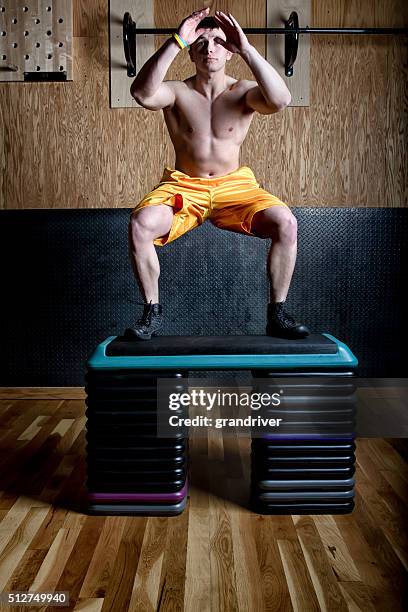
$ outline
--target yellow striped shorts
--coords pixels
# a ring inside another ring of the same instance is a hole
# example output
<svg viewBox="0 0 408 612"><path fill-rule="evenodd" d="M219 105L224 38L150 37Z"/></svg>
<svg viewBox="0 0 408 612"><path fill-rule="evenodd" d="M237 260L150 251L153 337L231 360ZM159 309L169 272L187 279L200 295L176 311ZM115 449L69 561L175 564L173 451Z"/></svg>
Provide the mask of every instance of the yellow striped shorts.
<svg viewBox="0 0 408 612"><path fill-rule="evenodd" d="M289 206L275 196L260 187L251 169L247 166L242 166L228 174L211 178L192 177L178 170L166 166L159 184L141 200L133 210L132 214L148 206L163 204L170 206L174 211L173 222L169 233L154 240L154 244L161 246L165 245L198 226L208 219L218 228L255 236L251 229L252 220L255 213L273 206Z"/></svg>

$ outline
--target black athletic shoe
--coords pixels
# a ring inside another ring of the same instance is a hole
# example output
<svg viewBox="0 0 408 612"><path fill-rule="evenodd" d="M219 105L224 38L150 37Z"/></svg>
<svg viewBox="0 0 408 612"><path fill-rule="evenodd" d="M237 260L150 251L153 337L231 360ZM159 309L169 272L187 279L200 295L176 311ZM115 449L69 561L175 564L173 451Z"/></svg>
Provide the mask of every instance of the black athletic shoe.
<svg viewBox="0 0 408 612"><path fill-rule="evenodd" d="M162 305L158 303L154 304L150 303L143 303L144 309L142 317L136 321L135 325L125 330L124 336L129 339L133 339L150 340L152 336L156 334L163 326L163 322Z"/></svg>
<svg viewBox="0 0 408 612"><path fill-rule="evenodd" d="M280 302L278 303L272 303L268 304L267 319L266 334L272 336L290 339L295 339L304 338L309 335L310 332L306 326L295 321L295 319L289 314L284 311L284 302Z"/></svg>

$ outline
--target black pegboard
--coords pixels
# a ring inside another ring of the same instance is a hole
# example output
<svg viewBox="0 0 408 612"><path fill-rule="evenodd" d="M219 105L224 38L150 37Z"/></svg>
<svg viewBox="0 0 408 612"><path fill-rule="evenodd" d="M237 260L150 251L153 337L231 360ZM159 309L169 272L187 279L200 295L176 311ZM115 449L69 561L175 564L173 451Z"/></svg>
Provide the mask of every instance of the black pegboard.
<svg viewBox="0 0 408 612"><path fill-rule="evenodd" d="M85 361L97 344L109 335L120 335L140 312L140 297L128 260L127 229L130 209L0 211L0 223L3 315L1 319L2 357L0 386L82 386ZM360 360L360 375L372 377L405 377L407 251L408 209L362 208L298 208L292 209L299 222L298 259L288 299L288 310L315 332L329 332L348 344ZM227 335L264 333L268 292L265 264L269 241L216 229L208 222L168 245L158 249L161 266L161 300L165 307L166 335Z"/></svg>

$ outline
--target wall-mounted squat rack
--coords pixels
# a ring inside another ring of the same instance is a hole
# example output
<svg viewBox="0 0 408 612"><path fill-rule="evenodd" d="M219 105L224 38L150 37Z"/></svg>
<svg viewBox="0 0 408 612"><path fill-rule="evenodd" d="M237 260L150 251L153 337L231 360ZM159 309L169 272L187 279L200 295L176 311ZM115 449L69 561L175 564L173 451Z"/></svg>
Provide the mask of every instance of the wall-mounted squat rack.
<svg viewBox="0 0 408 612"><path fill-rule="evenodd" d="M285 35L285 75L290 78L293 74L294 65L297 55L300 34L331 34L342 35L346 34L395 35L408 35L408 28L311 28L307 27L303 28L299 27L299 21L297 12L293 11L284 23L284 28L243 28L244 34L281 34ZM141 34L170 34L174 32L176 28L137 28L129 12L125 12L123 20L123 38L124 50L127 66L127 73L128 77L132 77L136 76L136 35Z"/></svg>

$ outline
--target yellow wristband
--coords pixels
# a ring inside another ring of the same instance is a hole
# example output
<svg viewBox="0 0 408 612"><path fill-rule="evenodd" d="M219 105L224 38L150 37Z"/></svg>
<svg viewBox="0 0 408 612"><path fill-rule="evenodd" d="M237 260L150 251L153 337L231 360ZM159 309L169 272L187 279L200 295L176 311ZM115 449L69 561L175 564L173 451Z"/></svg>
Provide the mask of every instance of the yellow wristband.
<svg viewBox="0 0 408 612"><path fill-rule="evenodd" d="M179 45L181 49L185 48L189 48L189 46L177 33L173 33L172 35L175 39Z"/></svg>

